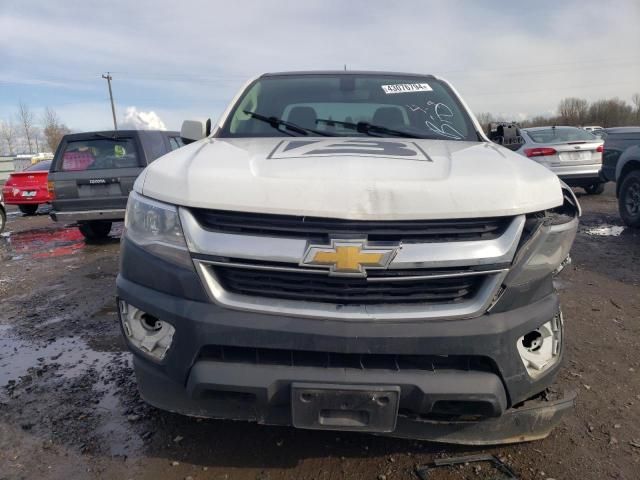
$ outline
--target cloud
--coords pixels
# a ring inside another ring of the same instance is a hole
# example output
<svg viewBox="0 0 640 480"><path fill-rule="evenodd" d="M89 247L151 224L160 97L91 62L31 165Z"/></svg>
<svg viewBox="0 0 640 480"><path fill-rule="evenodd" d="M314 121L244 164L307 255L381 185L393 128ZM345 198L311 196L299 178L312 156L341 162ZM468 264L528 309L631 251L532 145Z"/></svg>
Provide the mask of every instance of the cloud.
<svg viewBox="0 0 640 480"><path fill-rule="evenodd" d="M604 9L602 0L582 0L522 2L439 0L394 3L377 0L257 1L188 0L184 9L167 0L125 0L66 2L31 1L27 2L4 2L0 8L0 61L3 76L0 80L0 118L7 116L2 107L12 110L20 97L37 108L47 105L60 109L67 105L87 104L86 113L63 120L80 128L109 120L108 97L101 73L112 71L117 112L125 105L134 105L141 111L159 112L169 128L176 128L181 118L209 115L215 118L246 79L265 71L316 69L365 69L440 74L452 82L474 110L534 114L555 110L562 96L579 96L589 100L617 96L628 100L638 89L640 74L637 47L640 42L640 3L636 0L613 0ZM91 105L105 102L98 119L91 119ZM4 77L14 83L27 78L22 88L1 81Z"/></svg>
<svg viewBox="0 0 640 480"><path fill-rule="evenodd" d="M139 111L134 105L126 108L124 116L124 120L122 123L122 128L137 129L143 129L166 130L165 124L157 114L153 111Z"/></svg>

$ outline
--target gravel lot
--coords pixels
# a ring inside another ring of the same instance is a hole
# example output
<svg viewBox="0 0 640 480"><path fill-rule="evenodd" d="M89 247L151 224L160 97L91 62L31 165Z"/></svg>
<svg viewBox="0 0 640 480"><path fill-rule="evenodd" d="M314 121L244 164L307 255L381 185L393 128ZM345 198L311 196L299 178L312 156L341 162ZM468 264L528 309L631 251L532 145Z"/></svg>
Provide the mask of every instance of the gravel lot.
<svg viewBox="0 0 640 480"><path fill-rule="evenodd" d="M0 479L126 478L139 479L416 479L415 467L441 457L483 453L496 454L523 479L638 479L640 470L640 246L640 231L607 227L622 226L610 184L603 196L580 196L584 212L578 237L572 253L573 263L558 279L567 326L567 353L558 388L578 390L577 407L547 439L533 443L495 448L461 448L355 434L303 431L230 422L189 419L147 407L138 397L127 351L119 333L114 299L121 226L115 225L110 241L87 246L75 227L54 225L43 207L36 217L24 217L10 208L9 223L0 240ZM428 479L502 479L487 463L433 471Z"/></svg>

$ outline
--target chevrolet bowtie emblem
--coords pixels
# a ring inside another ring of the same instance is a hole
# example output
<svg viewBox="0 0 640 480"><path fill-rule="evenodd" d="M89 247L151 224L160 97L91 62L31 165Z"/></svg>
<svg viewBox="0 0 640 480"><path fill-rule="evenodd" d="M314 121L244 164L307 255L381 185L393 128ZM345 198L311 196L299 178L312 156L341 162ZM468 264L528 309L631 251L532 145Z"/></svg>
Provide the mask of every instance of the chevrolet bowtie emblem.
<svg viewBox="0 0 640 480"><path fill-rule="evenodd" d="M310 267L325 268L329 270L330 275L337 275L366 277L366 269L386 269L396 253L397 247L380 248L367 246L366 240L345 240L333 239L330 245L309 245L300 265L304 267Z"/></svg>

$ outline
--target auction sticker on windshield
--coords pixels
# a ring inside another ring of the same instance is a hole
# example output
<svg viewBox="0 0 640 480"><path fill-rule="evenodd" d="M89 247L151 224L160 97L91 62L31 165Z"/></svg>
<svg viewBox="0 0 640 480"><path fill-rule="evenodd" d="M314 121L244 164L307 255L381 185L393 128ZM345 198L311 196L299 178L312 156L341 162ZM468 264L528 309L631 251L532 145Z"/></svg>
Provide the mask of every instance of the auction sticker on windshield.
<svg viewBox="0 0 640 480"><path fill-rule="evenodd" d="M410 93L414 92L427 91L433 91L429 84L425 83L409 83L405 84L381 85L383 91L387 94Z"/></svg>

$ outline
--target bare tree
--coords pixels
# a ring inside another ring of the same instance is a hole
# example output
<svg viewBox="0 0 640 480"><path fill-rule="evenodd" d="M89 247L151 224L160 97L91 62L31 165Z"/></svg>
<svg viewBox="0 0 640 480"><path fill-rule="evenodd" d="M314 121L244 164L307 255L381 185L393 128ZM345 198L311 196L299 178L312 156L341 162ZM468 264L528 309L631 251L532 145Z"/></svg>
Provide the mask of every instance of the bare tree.
<svg viewBox="0 0 640 480"><path fill-rule="evenodd" d="M561 122L570 125L583 125L587 119L589 108L588 100L574 97L569 97L561 100L558 107L558 112Z"/></svg>
<svg viewBox="0 0 640 480"><path fill-rule="evenodd" d="M9 155L13 156L15 152L14 147L14 143L16 139L16 126L12 121L8 120L9 121L0 121L0 138L6 145Z"/></svg>
<svg viewBox="0 0 640 480"><path fill-rule="evenodd" d="M486 131L490 123L495 122L495 118L493 114L489 112L481 112L476 115L476 117L482 128Z"/></svg>
<svg viewBox="0 0 640 480"><path fill-rule="evenodd" d="M610 127L627 125L631 122L633 114L633 108L624 101L618 98L607 99L599 100L591 104L589 108L589 120L595 125L600 125L604 127Z"/></svg>
<svg viewBox="0 0 640 480"><path fill-rule="evenodd" d="M33 153L32 140L34 136L34 115L29 108L24 102L20 101L18 108L18 118L22 128L27 143L28 153Z"/></svg>
<svg viewBox="0 0 640 480"><path fill-rule="evenodd" d="M50 107L46 107L43 116L43 132L48 146L51 152L55 152L63 136L71 132L64 123L63 124L54 109Z"/></svg>
<svg viewBox="0 0 640 480"><path fill-rule="evenodd" d="M640 93L634 93L631 98L631 100L635 108L635 120L636 122L640 122Z"/></svg>

